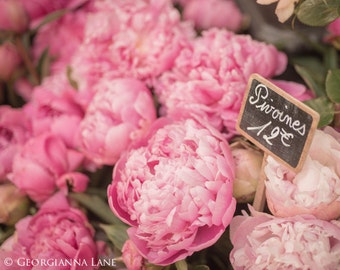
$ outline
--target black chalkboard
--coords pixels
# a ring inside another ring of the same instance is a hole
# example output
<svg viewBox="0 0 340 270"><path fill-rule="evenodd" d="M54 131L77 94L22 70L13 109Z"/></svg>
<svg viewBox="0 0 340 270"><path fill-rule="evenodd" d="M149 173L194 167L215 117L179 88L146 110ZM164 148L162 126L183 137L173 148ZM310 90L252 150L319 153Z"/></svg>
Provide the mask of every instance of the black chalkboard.
<svg viewBox="0 0 340 270"><path fill-rule="evenodd" d="M298 171L302 165L312 137L319 121L319 115L313 110L256 73L249 78L247 90L245 94L237 124L237 130L243 135L263 150L277 158L296 171Z"/></svg>

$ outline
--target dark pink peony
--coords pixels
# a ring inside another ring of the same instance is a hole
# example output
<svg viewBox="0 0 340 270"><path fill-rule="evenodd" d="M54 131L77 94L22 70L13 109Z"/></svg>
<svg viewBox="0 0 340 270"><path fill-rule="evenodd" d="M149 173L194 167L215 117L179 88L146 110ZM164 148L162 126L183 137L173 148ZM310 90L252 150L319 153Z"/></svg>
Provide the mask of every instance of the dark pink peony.
<svg viewBox="0 0 340 270"><path fill-rule="evenodd" d="M6 105L2 105L0 108L0 182L6 179L8 173L12 172L12 162L15 155L27 141L31 135L31 131L30 124L29 120L25 114L22 109L17 109L10 107Z"/></svg>
<svg viewBox="0 0 340 270"><path fill-rule="evenodd" d="M72 187L72 190L81 192L86 189L88 181L88 177L76 171L81 166L83 159L83 155L77 151L67 148L65 144L61 138L51 133L43 133L28 140L19 152L14 156L12 173L9 178L18 188L27 193L29 197L37 203L41 203L46 200L55 193L58 187L66 192L68 187Z"/></svg>
<svg viewBox="0 0 340 270"><path fill-rule="evenodd" d="M193 119L189 119L182 122L171 122L165 118L161 118L153 124L147 137L140 141L135 143L133 147L119 159L114 169L112 184L108 188L109 203L114 213L132 227L128 229L129 236L139 252L143 256L152 263L160 265L167 265L184 258L215 243L229 224L235 210L236 202L232 195L234 175L234 165L229 146L220 133L214 129L200 124Z"/></svg>
<svg viewBox="0 0 340 270"><path fill-rule="evenodd" d="M94 230L83 213L78 209L71 207L69 203L62 193L57 193L42 205L36 214L32 216L28 216L21 220L15 225L16 229L15 234L2 244L0 251L0 263L1 269L63 269L71 270L96 269L93 262L97 262L98 253L96 244L94 240ZM10 267L4 264L5 258L11 258L13 263ZM67 265L68 261L72 265ZM37 266L32 268L32 264Z"/></svg>

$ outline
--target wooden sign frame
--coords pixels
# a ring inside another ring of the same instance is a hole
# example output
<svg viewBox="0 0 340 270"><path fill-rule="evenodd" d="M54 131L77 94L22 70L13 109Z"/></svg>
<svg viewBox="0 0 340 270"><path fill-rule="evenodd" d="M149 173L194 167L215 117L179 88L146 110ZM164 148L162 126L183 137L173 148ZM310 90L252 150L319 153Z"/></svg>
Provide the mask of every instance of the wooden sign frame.
<svg viewBox="0 0 340 270"><path fill-rule="evenodd" d="M237 122L236 128L238 132L256 145L266 153L277 159L296 172L302 167L320 118L319 114L306 105L261 76L257 74L252 74L249 79Z"/></svg>

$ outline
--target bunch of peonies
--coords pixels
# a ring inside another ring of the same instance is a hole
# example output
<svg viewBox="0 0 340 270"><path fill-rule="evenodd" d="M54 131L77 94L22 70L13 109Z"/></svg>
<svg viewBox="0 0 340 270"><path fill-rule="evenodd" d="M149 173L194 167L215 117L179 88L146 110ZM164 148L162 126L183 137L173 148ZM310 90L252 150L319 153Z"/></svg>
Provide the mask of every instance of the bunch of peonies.
<svg viewBox="0 0 340 270"><path fill-rule="evenodd" d="M128 235L140 253L152 263L160 265L167 265L184 258L215 243L229 224L235 210L236 202L232 195L232 189L234 177L234 165L229 146L220 133L212 128L198 123L193 119L177 122L173 122L165 118L160 118L151 126L149 135L135 143L131 149L121 156L114 169L112 184L108 188L109 203L114 213L125 222L131 226L128 230Z"/></svg>
<svg viewBox="0 0 340 270"><path fill-rule="evenodd" d="M230 260L235 270L248 269L316 269L332 270L338 269L340 264L340 221L326 221L317 219L313 216L309 215L299 215L286 218L279 218L263 213L257 212L251 209L251 216L246 215L234 217L230 226L230 238L234 247L230 255Z"/></svg>
<svg viewBox="0 0 340 270"><path fill-rule="evenodd" d="M267 203L270 210L275 216L286 217L293 216L299 214L311 214L321 219L328 220L337 219L340 215L340 134L330 127L327 127L323 130L317 130L312 141L305 163L301 170L296 174L270 157L267 160L267 164L264 169L267 179L265 182Z"/></svg>

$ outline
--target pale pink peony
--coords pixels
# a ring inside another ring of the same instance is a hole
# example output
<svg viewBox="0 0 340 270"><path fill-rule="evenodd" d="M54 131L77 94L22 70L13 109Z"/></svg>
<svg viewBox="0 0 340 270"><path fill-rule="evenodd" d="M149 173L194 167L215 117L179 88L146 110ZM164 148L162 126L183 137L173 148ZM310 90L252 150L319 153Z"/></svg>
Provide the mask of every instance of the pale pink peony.
<svg viewBox="0 0 340 270"><path fill-rule="evenodd" d="M31 131L29 119L27 117L24 113L22 109L16 109L6 105L2 105L0 108L0 182L5 180L7 176L12 170L12 162L15 155L25 143L31 135Z"/></svg>
<svg viewBox="0 0 340 270"><path fill-rule="evenodd" d="M0 45L0 82L10 80L13 76L14 72L18 69L22 61L19 53L16 46L12 43L8 41L1 44Z"/></svg>
<svg viewBox="0 0 340 270"><path fill-rule="evenodd" d="M154 77L171 68L176 57L187 42L188 39L195 35L193 28L189 24L181 22L180 15L178 11L168 1L128 0L120 0L116 1L106 0L104 1L96 1L94 10L88 17L85 29L85 40L72 60L71 65L74 72L74 78L81 89L91 88L102 78L109 78L132 77L143 80L147 80Z"/></svg>
<svg viewBox="0 0 340 270"><path fill-rule="evenodd" d="M215 243L226 229L235 211L236 202L232 195L232 188L234 177L234 166L229 145L217 130L200 124L191 118L181 122L173 122L165 118L160 118L153 124L147 137L135 143L132 148L121 157L114 168L112 184L108 188L108 196L111 209L122 220L132 226L128 231L128 235L141 255L152 263L159 265L167 265L184 258Z"/></svg>
<svg viewBox="0 0 340 270"><path fill-rule="evenodd" d="M71 187L73 191L83 192L86 188L89 180L87 176L75 171L80 168L83 160L83 155L75 150L68 149L61 138L51 133L44 133L30 139L26 143L13 159L13 169L9 179L20 189L26 193L34 201L40 203L44 201L54 194L58 187L67 193L67 187Z"/></svg>
<svg viewBox="0 0 340 270"><path fill-rule="evenodd" d="M235 163L235 178L233 188L233 195L238 203L252 202L254 198L257 187L261 174L261 169L263 157L263 152L260 150L249 145L245 143L235 142L231 146L232 155L234 159Z"/></svg>
<svg viewBox="0 0 340 270"><path fill-rule="evenodd" d="M277 218L267 214L258 212L251 210L252 216L245 215L234 217L230 225L230 238L233 245L233 249L230 254L230 260L234 270L257 269L267 269L269 270L284 269L299 270L297 269L330 270L339 269L340 263L340 224L333 221L330 222L317 219L313 216L309 215L304 215L285 218Z"/></svg>
<svg viewBox="0 0 340 270"><path fill-rule="evenodd" d="M181 53L176 59L172 70L164 72L154 83L155 91L162 106L161 113L175 118L180 117L189 117L193 114L209 122L216 128L225 132L231 138L236 132L236 122L249 78L252 73L257 73L267 78L280 74L285 70L287 63L286 55L278 51L274 46L253 40L249 35L238 35L222 29L212 29L203 32L202 36L193 40L191 45L181 51Z"/></svg>
<svg viewBox="0 0 340 270"><path fill-rule="evenodd" d="M240 10L234 1L235 0L191 0L184 4L183 9L183 19L186 20L192 21L197 29L204 30L214 27L223 28L236 32L241 28L242 24L243 16Z"/></svg>
<svg viewBox="0 0 340 270"><path fill-rule="evenodd" d="M15 234L2 244L0 251L0 263L1 269L67 269L71 270L96 269L93 262L97 262L98 254L97 247L94 238L94 230L88 221L86 216L78 209L71 207L69 203L62 193L57 193L42 205L36 214L32 216L28 216L21 220L15 225L16 229ZM7 266L5 258L12 258L13 265ZM32 268L32 264L37 266ZM71 265L66 264L69 261Z"/></svg>
<svg viewBox="0 0 340 270"><path fill-rule="evenodd" d="M95 89L96 93L88 108L85 116L80 125L81 148L85 155L99 166L104 165L112 165L117 161L121 154L129 145L133 141L141 137L148 129L150 125L156 118L156 111L150 91L143 82L136 79L127 79L102 80Z"/></svg>
<svg viewBox="0 0 340 270"><path fill-rule="evenodd" d="M268 206L273 215L283 217L287 217L299 214L311 214L320 219L329 220L338 218L340 215L340 134L330 127L328 127L323 131L317 130L315 134L305 162L301 171L295 173L270 157L268 157L265 172L267 179L265 182L266 188L266 194Z"/></svg>
<svg viewBox="0 0 340 270"><path fill-rule="evenodd" d="M275 13L277 16L280 22L282 23L286 21L292 16L294 12L295 6L300 0L257 0L257 3L263 5L268 5L273 3L278 2L276 8Z"/></svg>
<svg viewBox="0 0 340 270"><path fill-rule="evenodd" d="M29 23L29 17L25 9L22 5L20 0L0 0L0 30L4 30L17 32L21 32L25 31L28 27Z"/></svg>
<svg viewBox="0 0 340 270"><path fill-rule="evenodd" d="M139 253L135 246L131 240L127 240L124 244L122 250L122 257L123 261L126 266L128 270L142 270L146 269L144 266L144 259Z"/></svg>

